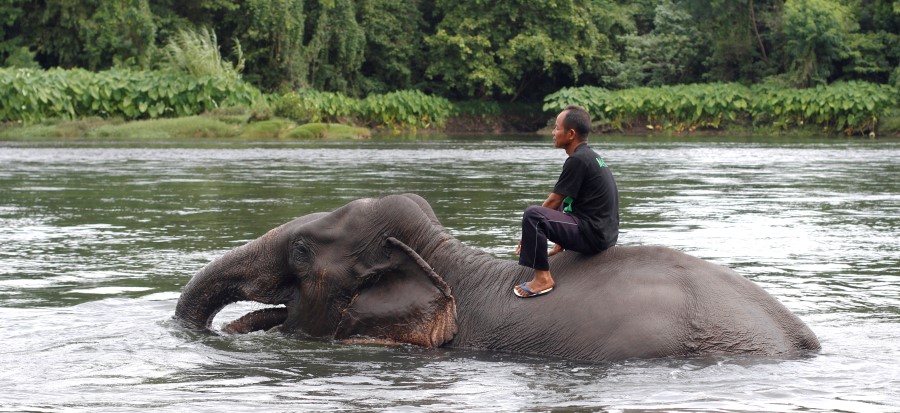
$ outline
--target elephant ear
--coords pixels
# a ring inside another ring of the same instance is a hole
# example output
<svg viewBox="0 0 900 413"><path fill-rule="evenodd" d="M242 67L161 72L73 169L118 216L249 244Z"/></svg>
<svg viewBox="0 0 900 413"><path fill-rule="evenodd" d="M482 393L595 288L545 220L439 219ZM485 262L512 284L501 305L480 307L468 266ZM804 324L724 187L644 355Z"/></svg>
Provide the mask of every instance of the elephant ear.
<svg viewBox="0 0 900 413"><path fill-rule="evenodd" d="M457 331L455 301L448 286L415 251L402 242L392 237L387 237L384 244L385 254L382 262L372 267L367 273L362 287L343 312L335 335L336 339L349 339L360 336L397 343L407 343L427 347L438 347L453 338Z"/></svg>

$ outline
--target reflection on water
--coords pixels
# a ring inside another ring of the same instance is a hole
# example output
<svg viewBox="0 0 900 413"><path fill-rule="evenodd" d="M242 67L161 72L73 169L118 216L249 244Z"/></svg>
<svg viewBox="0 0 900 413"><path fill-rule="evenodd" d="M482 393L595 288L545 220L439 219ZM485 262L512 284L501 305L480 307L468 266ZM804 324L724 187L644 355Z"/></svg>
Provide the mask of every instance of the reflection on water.
<svg viewBox="0 0 900 413"><path fill-rule="evenodd" d="M235 337L197 336L174 327L169 321L179 292L192 273L222 253L294 217L338 207L355 198L411 191L427 197L444 225L466 243L511 260L523 207L543 200L556 179L566 154L537 139L437 140L424 141L180 146L0 146L0 317L5 325L0 340L0 409L25 410L203 409L342 410L507 410L592 408L596 409L795 410L895 411L900 408L900 375L894 371L900 328L900 236L899 143L887 141L834 141L802 144L765 140L723 143L615 139L594 144L611 165L621 188L623 233L620 244L665 244L733 268L764 287L807 322L823 342L821 354L794 360L731 358L658 360L591 364L497 353L340 345L266 333ZM227 307L216 323L243 314L252 303Z"/></svg>

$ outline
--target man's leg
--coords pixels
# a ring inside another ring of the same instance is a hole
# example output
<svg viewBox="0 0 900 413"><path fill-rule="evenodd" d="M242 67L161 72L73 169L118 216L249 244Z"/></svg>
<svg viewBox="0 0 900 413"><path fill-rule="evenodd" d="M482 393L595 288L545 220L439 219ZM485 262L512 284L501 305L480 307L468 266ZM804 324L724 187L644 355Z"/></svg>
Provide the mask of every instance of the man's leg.
<svg viewBox="0 0 900 413"><path fill-rule="evenodd" d="M568 245L581 245L582 243L577 221L574 217L552 209L536 206L531 206L526 209L523 219L522 242L519 264L535 269L534 279L526 284L527 289L533 292L539 292L553 287L555 283L550 272L547 247L548 249L548 238L564 248ZM522 290L520 286L515 286L516 290L521 294L527 295L527 291Z"/></svg>

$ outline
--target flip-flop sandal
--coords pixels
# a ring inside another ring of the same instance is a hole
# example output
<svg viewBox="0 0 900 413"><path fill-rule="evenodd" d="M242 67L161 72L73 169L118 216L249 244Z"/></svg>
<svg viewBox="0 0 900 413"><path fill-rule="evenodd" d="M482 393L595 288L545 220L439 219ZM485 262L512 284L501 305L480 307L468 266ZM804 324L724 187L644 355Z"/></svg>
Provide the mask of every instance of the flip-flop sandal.
<svg viewBox="0 0 900 413"><path fill-rule="evenodd" d="M514 288L513 289L514 294L519 297L524 298L529 298L538 296L546 294L553 290L554 286L537 292L535 292L527 288L526 285L527 281L518 286L527 294L520 294L519 291Z"/></svg>

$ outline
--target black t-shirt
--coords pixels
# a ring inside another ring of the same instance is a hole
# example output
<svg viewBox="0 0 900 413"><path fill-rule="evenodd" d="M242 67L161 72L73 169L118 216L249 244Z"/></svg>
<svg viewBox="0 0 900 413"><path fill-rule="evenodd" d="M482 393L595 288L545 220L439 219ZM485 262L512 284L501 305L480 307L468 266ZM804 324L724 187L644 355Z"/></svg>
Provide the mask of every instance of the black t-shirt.
<svg viewBox="0 0 900 413"><path fill-rule="evenodd" d="M619 219L618 196L617 186L612 173L604 160L585 143L576 148L573 154L567 158L553 192L566 197L563 203L563 211L578 218L580 231L587 241L596 247L598 251L606 249L616 244L618 236Z"/></svg>

